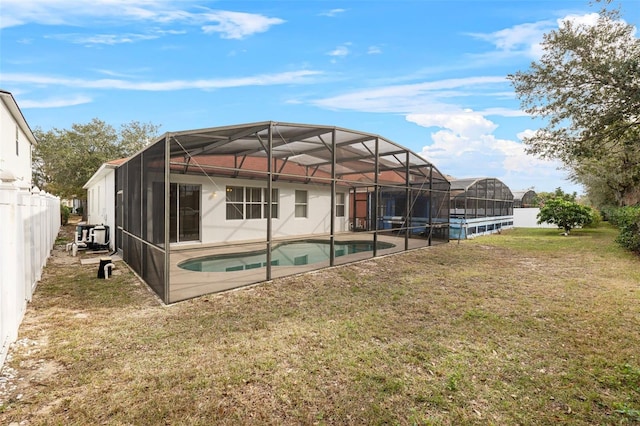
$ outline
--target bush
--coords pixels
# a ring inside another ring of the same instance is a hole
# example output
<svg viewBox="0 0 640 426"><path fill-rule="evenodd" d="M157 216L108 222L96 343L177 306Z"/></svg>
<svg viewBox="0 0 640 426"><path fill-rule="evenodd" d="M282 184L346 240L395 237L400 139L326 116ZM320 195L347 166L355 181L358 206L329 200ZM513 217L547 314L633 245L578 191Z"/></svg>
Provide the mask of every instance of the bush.
<svg viewBox="0 0 640 426"><path fill-rule="evenodd" d="M71 213L71 208L67 207L68 206L61 205L60 207L61 223L63 226L68 224L69 217Z"/></svg>
<svg viewBox="0 0 640 426"><path fill-rule="evenodd" d="M640 253L640 206L635 206L633 207L623 207L615 210L610 213L610 222L618 228L620 232L616 240L617 243L623 247L629 250Z"/></svg>
<svg viewBox="0 0 640 426"><path fill-rule="evenodd" d="M545 202L537 216L538 224L545 222L556 225L565 231L565 235L569 233L571 229L585 226L591 223L593 219L593 210L586 206L581 205L575 202L561 198L551 198Z"/></svg>
<svg viewBox="0 0 640 426"><path fill-rule="evenodd" d="M591 211L591 222L587 224L585 224L584 228L596 228L600 226L603 220L602 216L600 212L592 208Z"/></svg>

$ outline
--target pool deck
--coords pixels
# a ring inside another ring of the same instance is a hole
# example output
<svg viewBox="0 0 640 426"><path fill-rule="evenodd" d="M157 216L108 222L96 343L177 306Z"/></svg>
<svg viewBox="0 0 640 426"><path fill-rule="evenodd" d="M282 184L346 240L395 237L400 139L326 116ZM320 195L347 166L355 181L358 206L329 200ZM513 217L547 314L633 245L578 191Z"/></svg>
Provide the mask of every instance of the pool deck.
<svg viewBox="0 0 640 426"><path fill-rule="evenodd" d="M172 247L170 255L170 303L212 293L219 292L266 281L266 268L260 268L230 272L209 272L191 271L180 268L179 264L189 259L214 255L266 250L266 242L264 240L238 244L211 245L206 247L200 246L182 246ZM292 266L273 266L271 279L322 269L330 266L328 260L308 265ZM390 248L377 250L377 257L403 252L405 247L405 240L403 236L384 235L378 235L378 241L386 242L396 245ZM336 235L335 242L360 241L373 242L373 235L366 233L347 232ZM335 258L335 266L356 262L372 258L373 251L368 251L342 256ZM274 245L282 242L315 239L329 240L329 235L305 235L291 239L273 240ZM409 250L428 246L427 239L409 238Z"/></svg>

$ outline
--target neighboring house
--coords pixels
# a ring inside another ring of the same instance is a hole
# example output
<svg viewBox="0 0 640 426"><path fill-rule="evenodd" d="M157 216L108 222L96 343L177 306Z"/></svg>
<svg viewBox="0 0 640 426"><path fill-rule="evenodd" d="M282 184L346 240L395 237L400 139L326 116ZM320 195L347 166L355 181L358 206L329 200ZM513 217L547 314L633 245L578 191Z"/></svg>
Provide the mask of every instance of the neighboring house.
<svg viewBox="0 0 640 426"><path fill-rule="evenodd" d="M120 164L125 163L127 158L106 162L99 168L83 187L87 192L87 224L92 225L104 225L108 227L109 233L109 246L111 250L115 249L114 237L115 233L115 171Z"/></svg>
<svg viewBox="0 0 640 426"><path fill-rule="evenodd" d="M513 213L514 196L508 186L498 179L494 178L481 177L479 178L472 178L451 180L450 229L450 239L454 240L463 239L479 235L495 233L507 228L512 228L514 224Z"/></svg>
<svg viewBox="0 0 640 426"><path fill-rule="evenodd" d="M337 127L289 123L261 122L165 134L116 169L116 249L131 267L166 304L205 294L234 288L282 276L448 241L449 182L435 166L406 148L377 135Z"/></svg>
<svg viewBox="0 0 640 426"><path fill-rule="evenodd" d="M36 188L32 188L32 171L31 167L32 147L36 144L36 140L11 92L0 90L0 366L3 364L10 344L17 339L19 326L26 310L27 302L30 301L60 227L60 200Z"/></svg>

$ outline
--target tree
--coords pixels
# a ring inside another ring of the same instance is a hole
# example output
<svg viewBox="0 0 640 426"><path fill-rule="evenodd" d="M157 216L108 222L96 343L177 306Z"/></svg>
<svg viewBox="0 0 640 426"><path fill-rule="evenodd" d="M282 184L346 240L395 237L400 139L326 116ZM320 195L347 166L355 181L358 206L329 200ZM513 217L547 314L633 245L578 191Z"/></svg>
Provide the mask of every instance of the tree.
<svg viewBox="0 0 640 426"><path fill-rule="evenodd" d="M587 194L594 204L600 206L615 206L634 205L640 202L640 144L636 145L632 141L640 141L640 134L632 137L626 137L623 143L629 145L621 149L609 149L609 155L598 158L587 158L575 163L572 168L571 178L574 182L582 184L587 190ZM629 129L628 132L639 133L640 129ZM604 142L603 147L609 147L608 143Z"/></svg>
<svg viewBox="0 0 640 426"><path fill-rule="evenodd" d="M543 206L548 200L556 198L562 199L566 201L576 202L577 196L576 191L570 194L565 192L559 187L553 192L537 192L535 202L538 205Z"/></svg>
<svg viewBox="0 0 640 426"><path fill-rule="evenodd" d="M543 53L539 61L532 63L528 71L521 71L508 76L525 111L533 116L546 120L546 126L524 140L528 152L546 158L558 159L575 172L576 181L588 185L596 172L598 176L607 173L608 186L623 191L613 196L622 206L640 183L640 113L640 40L635 37L635 27L621 20L619 12L602 10L595 26L565 21L559 28L545 35L542 45ZM605 160L610 163L607 169L594 172L589 162ZM631 178L618 172L622 170L634 170L635 175Z"/></svg>
<svg viewBox="0 0 640 426"><path fill-rule="evenodd" d="M119 133L113 127L95 117L89 124L72 124L71 129L60 129L54 128L46 132L36 128L34 134L38 142L34 149L33 157L34 183L42 189L65 198L78 198L84 200L84 191L82 187L103 163L112 160L129 156L138 151L154 138L160 126L149 123L140 123L135 121L121 126Z"/></svg>
<svg viewBox="0 0 640 426"><path fill-rule="evenodd" d="M590 208L562 198L551 198L545 202L537 216L539 225L544 222L554 224L561 228L568 234L574 228L587 225L592 222L592 212Z"/></svg>

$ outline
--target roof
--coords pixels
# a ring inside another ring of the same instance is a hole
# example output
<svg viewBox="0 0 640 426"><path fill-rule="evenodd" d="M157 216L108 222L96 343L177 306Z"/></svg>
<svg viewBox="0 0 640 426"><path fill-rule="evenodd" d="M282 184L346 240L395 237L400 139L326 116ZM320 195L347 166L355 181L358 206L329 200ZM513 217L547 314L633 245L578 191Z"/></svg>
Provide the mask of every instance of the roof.
<svg viewBox="0 0 640 426"><path fill-rule="evenodd" d="M491 179L487 177L474 177L476 178L471 178L457 179L451 180L451 190L463 190L465 191L478 182L478 181L486 179Z"/></svg>
<svg viewBox="0 0 640 426"><path fill-rule="evenodd" d="M487 189L492 188L489 192L491 198L513 200L513 194L507 185L497 178L485 177L479 177L475 178L469 178L452 180L450 190L451 197L466 197L470 189L472 194L476 194L476 190L487 196ZM484 181L495 181L495 186L483 185L479 185ZM476 189L471 190L475 185Z"/></svg>
<svg viewBox="0 0 640 426"><path fill-rule="evenodd" d="M213 158L232 157L240 159L262 159L264 174L269 145L272 158L283 167L293 162L297 168L301 167L316 176L331 174L333 159L332 147L335 146L335 172L337 178L369 184L375 182L376 163L375 158L378 153L379 182L385 172L389 182L403 181L408 169L411 180L418 182L432 178L447 182L446 178L430 162L404 147L379 135L332 126L265 121L227 126L165 133L146 149L169 139L172 171L184 166L184 173L196 173L199 167L200 173L209 166L211 170L223 170L222 165L213 165Z"/></svg>
<svg viewBox="0 0 640 426"><path fill-rule="evenodd" d="M124 159L113 160L102 164L100 167L83 186L83 189L88 189L95 183L100 179L109 174L109 173L113 173L116 168L121 164L125 162L129 158L122 158Z"/></svg>
<svg viewBox="0 0 640 426"><path fill-rule="evenodd" d="M119 159L109 161L104 164L118 166L126 162L129 158L130 157L127 157Z"/></svg>
<svg viewBox="0 0 640 426"><path fill-rule="evenodd" d="M0 98L5 104L8 108L18 125L26 136L29 141L32 145L36 145L37 141L34 135L16 101L11 92L0 89Z"/></svg>

